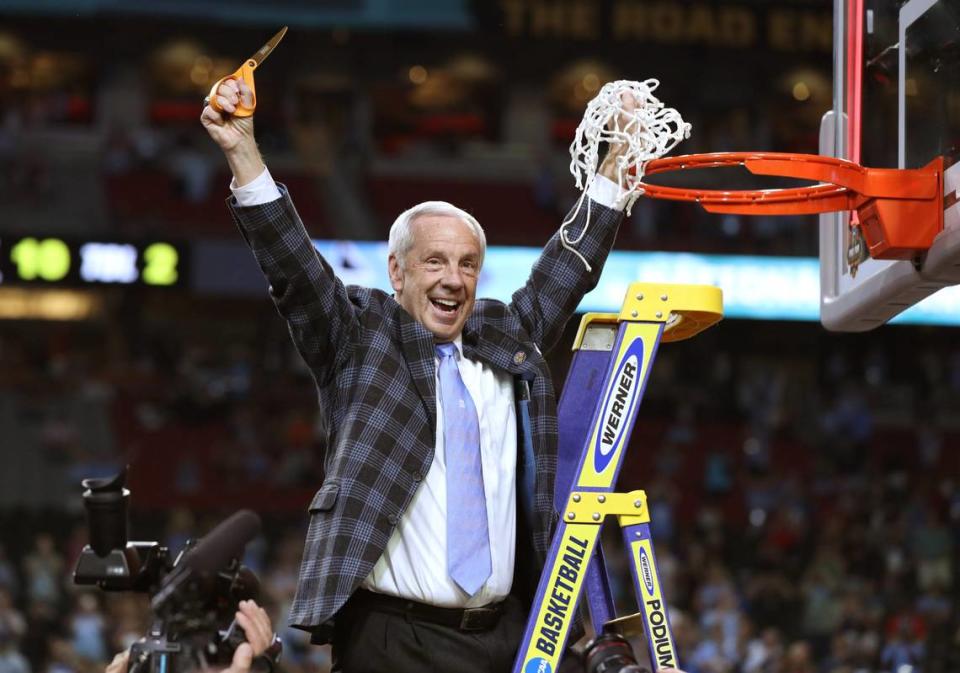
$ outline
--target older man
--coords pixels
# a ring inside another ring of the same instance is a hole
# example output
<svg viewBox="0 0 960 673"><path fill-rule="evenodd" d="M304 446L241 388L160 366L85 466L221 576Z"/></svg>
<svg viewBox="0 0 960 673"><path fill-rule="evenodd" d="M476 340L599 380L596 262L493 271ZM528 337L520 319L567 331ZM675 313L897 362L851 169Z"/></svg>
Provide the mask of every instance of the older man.
<svg viewBox="0 0 960 673"><path fill-rule="evenodd" d="M200 120L223 151L234 176L229 209L270 284L270 293L318 387L321 411L327 418L325 478L309 508L310 522L290 623L313 632L317 643L332 639L335 671L508 671L517 649L555 520L552 505L557 446L556 400L544 353L555 345L584 294L595 286L623 215L613 206L617 185L600 177L591 189L591 222L578 247L592 271L554 235L509 304L475 297L486 248L483 230L471 215L445 202L425 202L401 214L390 231L388 271L394 295L375 289L343 285L313 246L284 187L273 182L255 145L252 118L231 117L239 102L253 104L245 83L227 79L216 92L223 113L206 106ZM613 178L618 147L612 147L599 173ZM586 206L570 230L573 240L584 229Z"/></svg>

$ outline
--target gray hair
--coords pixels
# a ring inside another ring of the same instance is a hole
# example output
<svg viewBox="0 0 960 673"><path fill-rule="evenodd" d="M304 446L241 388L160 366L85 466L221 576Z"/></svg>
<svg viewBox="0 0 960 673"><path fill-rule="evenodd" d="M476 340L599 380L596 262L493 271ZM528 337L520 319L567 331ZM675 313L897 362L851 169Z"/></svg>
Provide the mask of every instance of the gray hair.
<svg viewBox="0 0 960 673"><path fill-rule="evenodd" d="M399 215L391 226L388 245L388 255L393 255L402 269L405 264L405 257L414 244L414 237L411 225L416 218L425 215L451 216L462 220L471 230L479 242L481 255L479 260L482 265L486 250L486 242L484 230L476 219L465 211L445 201L427 201L413 206Z"/></svg>

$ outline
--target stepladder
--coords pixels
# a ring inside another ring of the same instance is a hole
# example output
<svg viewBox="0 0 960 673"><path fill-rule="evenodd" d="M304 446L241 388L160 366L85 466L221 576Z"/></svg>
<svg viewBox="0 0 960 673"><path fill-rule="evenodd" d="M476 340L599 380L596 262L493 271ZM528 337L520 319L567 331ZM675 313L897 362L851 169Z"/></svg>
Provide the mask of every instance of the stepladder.
<svg viewBox="0 0 960 673"><path fill-rule="evenodd" d="M713 286L646 283L632 283L619 313L589 313L583 316L575 341L573 357L558 406L558 461L554 504L558 519L514 666L513 673L555 673L564 653L578 609L584 597L590 624L596 634L605 633L626 620L641 624L653 670L680 666L656 562L646 493L642 489L620 494L614 491L660 342L688 339L718 322L723 316L722 291ZM615 515L621 529L639 612L621 619L617 616L600 538L605 519Z"/></svg>

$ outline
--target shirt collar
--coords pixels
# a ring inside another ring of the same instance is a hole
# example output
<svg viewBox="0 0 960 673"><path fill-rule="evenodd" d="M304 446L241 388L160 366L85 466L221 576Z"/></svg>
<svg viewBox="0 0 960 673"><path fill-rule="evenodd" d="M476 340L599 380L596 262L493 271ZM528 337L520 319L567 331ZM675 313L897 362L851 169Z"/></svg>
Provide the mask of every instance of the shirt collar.
<svg viewBox="0 0 960 673"><path fill-rule="evenodd" d="M451 343L455 346L456 350L456 356L458 361L463 359L463 354L462 335L458 335L452 342L445 342L447 343Z"/></svg>

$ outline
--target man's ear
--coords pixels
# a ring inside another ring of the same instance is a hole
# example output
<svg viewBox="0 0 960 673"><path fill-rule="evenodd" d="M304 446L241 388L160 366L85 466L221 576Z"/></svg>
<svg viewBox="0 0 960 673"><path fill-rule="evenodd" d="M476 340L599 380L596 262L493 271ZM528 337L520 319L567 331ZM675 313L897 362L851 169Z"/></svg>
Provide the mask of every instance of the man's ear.
<svg viewBox="0 0 960 673"><path fill-rule="evenodd" d="M388 272L391 285L395 293L399 295L403 286L403 272L395 255L391 254L388 259Z"/></svg>

